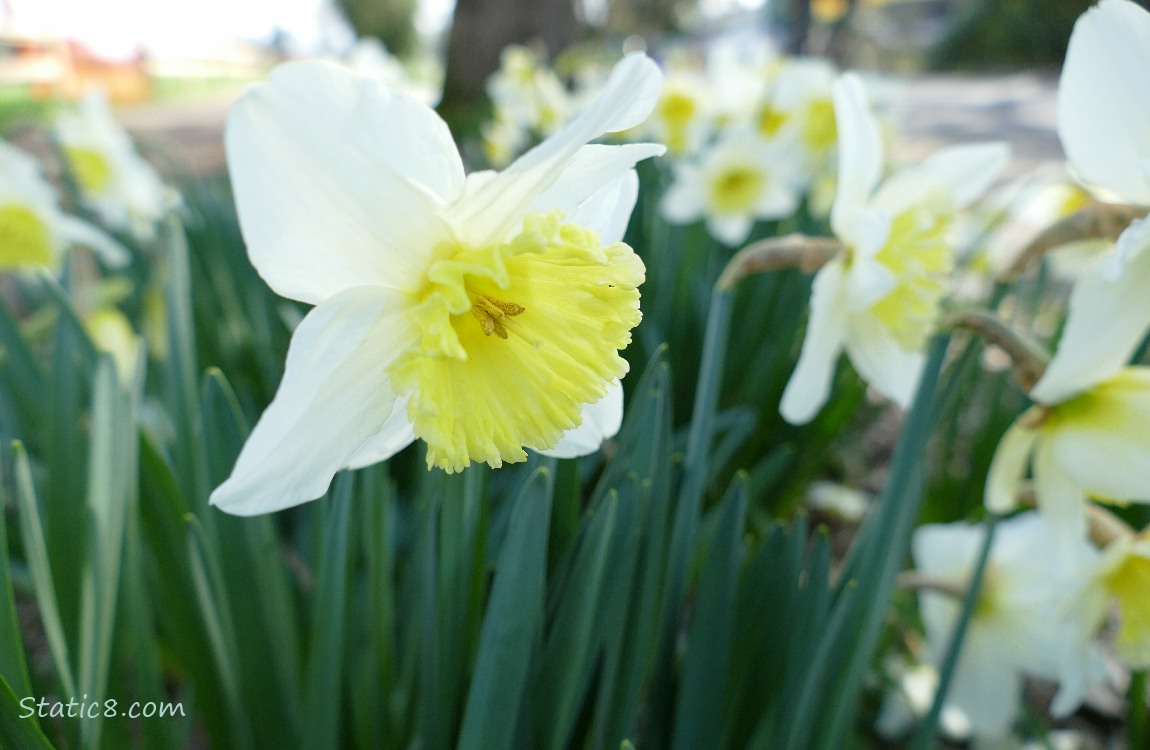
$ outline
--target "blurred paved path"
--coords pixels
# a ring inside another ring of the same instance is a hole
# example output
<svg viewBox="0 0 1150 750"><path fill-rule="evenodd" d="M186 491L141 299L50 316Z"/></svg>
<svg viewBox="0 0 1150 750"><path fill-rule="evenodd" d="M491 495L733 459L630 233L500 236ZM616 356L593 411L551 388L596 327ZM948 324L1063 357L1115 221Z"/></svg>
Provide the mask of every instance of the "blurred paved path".
<svg viewBox="0 0 1150 750"><path fill-rule="evenodd" d="M902 101L894 108L902 129L901 143L908 161L914 161L947 144L988 140L1005 140L1012 145L1013 155L1012 174L1020 174L1043 162L1063 160L1063 153L1055 130L1057 78L1053 76L1033 73L1021 73L1004 76L980 77L927 76L912 78L898 84L904 88Z"/></svg>
<svg viewBox="0 0 1150 750"><path fill-rule="evenodd" d="M897 142L901 162L915 162L946 144L1005 139L1013 145L1014 160L1009 173L1018 175L1045 161L1061 161L1062 154L1055 130L1057 79L1051 76L1031 72L989 77L928 76L888 80L896 121L902 130ZM227 111L234 97L222 96L209 100L145 105L122 112L123 120L155 155L170 155L172 163L200 175L224 169L222 131Z"/></svg>

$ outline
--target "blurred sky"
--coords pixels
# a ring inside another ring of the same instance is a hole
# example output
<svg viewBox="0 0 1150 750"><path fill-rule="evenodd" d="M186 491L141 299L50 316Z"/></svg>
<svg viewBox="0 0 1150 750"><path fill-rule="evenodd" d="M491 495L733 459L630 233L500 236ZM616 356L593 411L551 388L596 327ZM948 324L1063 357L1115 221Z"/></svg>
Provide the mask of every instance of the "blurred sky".
<svg viewBox="0 0 1150 750"><path fill-rule="evenodd" d="M192 55L236 39L267 42L279 31L286 34L296 52L341 52L352 44L351 34L331 6L331 0L0 0L0 28L5 34L25 37L77 39L102 58L123 59L132 57L142 46L159 55ZM418 29L424 34L435 35L449 24L455 0L421 0L417 18ZM710 15L761 4L765 0L702 0L701 6ZM590 0L591 5L601 4L606 0Z"/></svg>

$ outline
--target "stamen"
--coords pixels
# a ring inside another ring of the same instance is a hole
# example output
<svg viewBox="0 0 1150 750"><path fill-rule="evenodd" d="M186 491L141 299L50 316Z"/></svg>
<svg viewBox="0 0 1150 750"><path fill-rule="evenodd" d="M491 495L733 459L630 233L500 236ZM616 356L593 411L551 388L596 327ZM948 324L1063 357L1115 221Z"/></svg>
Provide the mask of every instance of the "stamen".
<svg viewBox="0 0 1150 750"><path fill-rule="evenodd" d="M508 339L508 331L502 319L506 317L514 317L524 312L525 308L518 304L497 299L487 295L479 295L474 302L471 310L474 317L478 320L486 336L494 334L503 339Z"/></svg>

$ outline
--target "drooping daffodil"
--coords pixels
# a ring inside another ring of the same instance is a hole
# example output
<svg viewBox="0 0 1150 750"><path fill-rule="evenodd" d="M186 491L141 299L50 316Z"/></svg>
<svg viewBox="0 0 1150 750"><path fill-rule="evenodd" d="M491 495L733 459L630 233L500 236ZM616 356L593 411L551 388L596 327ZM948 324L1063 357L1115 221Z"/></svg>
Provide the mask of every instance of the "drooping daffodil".
<svg viewBox="0 0 1150 750"><path fill-rule="evenodd" d="M1078 707L1089 689L1105 678L1105 666L1096 638L1098 605L1103 601L1101 592L1091 585L1091 574L1099 553L1082 536L1067 548L1050 544L1051 530L1040 513L1030 512L999 522L947 699L949 704L964 711L976 736L1005 736L1017 714L1023 677L1029 675L1059 682L1059 690L1051 706L1051 714L1064 717ZM912 542L912 555L919 575L934 582L954 585L960 595L969 583L986 532L979 525L959 524L925 525L916 530ZM940 665L962 606L962 599L952 593L926 588L918 596L931 662Z"/></svg>
<svg viewBox="0 0 1150 750"><path fill-rule="evenodd" d="M75 243L90 247L110 266L117 267L126 264L129 257L124 249L108 236L86 223L61 211L54 187L44 179L34 158L16 147L0 140L0 270L27 270L39 268L57 269L65 251Z"/></svg>
<svg viewBox="0 0 1150 750"><path fill-rule="evenodd" d="M1087 184L1103 189L1116 199L1133 205L1150 206L1150 12L1130 0L1103 0L1079 17L1071 36L1059 84L1058 103L1058 132L1069 163Z"/></svg>
<svg viewBox="0 0 1150 750"><path fill-rule="evenodd" d="M294 332L280 389L250 435L229 478L212 493L211 502L237 515L268 512L319 497L338 470L379 462L418 438L427 444L427 466L458 472L475 460L495 466L525 459L524 447L562 457L587 453L618 428L621 404L618 380L628 369L620 354L640 319L638 287L645 277L643 263L621 239L638 192L634 163L664 151L655 144L586 145L597 137L636 126L646 118L658 98L662 74L648 57L632 54L618 63L600 96L573 121L502 171L467 174L446 125L433 111L404 94L325 63L293 62L274 70L268 83L252 88L231 112L225 143L242 230L254 267L278 294L315 305Z"/></svg>
<svg viewBox="0 0 1150 750"><path fill-rule="evenodd" d="M129 135L113 116L104 93L94 88L84 96L78 107L62 111L55 122L55 133L82 199L110 229L129 232L139 240L148 240L154 236L158 222L174 199L157 172L136 150Z"/></svg>
<svg viewBox="0 0 1150 750"><path fill-rule="evenodd" d="M1068 536L1082 533L1086 499L1150 502L1150 367L1126 366L1150 327L1150 220L1136 220L1118 237L1113 252L1103 257L1085 273L1072 291L1065 327L1052 360L1028 394L1036 404L1007 431L996 452L987 484L986 503L990 509L1005 510L1014 506L1017 487L1032 463L1038 507ZM1105 0L1079 18L1073 33L1059 88L1059 133L1072 166L1082 178L1132 203L1150 204L1150 75L1150 14L1126 0Z"/></svg>
<svg viewBox="0 0 1150 750"><path fill-rule="evenodd" d="M821 268L813 281L809 322L799 361L784 391L779 411L791 424L809 422L827 400L838 355L844 350L865 382L905 408L916 389L923 362L925 345L935 326L941 302L948 291L955 254L949 232L957 211L972 203L992 184L1009 157L1005 144L962 145L943 149L918 166L908 167L882 181L883 157L879 128L869 108L860 78L852 74L842 76L834 86L834 107L840 148L837 191L831 214L832 229L846 250Z"/></svg>
<svg viewBox="0 0 1150 750"><path fill-rule="evenodd" d="M746 240L756 220L780 219L791 216L799 206L801 187L801 165L793 151L780 142L770 142L751 134L734 133L723 137L699 156L698 161L680 161L674 165L674 180L662 200L661 212L668 221L678 224L704 219L709 233L727 245L736 246Z"/></svg>

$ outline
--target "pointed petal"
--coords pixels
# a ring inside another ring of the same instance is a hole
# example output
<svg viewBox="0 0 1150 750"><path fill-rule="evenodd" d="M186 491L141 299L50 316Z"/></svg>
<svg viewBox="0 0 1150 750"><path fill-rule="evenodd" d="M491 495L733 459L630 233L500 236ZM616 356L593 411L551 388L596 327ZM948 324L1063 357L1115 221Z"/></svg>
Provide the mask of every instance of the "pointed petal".
<svg viewBox="0 0 1150 750"><path fill-rule="evenodd" d="M1068 549L1086 533L1085 508L1086 498L1084 490L1063 471L1053 449L1052 441L1044 434L1036 443L1033 463L1033 469L1038 506L1049 526L1054 542Z"/></svg>
<svg viewBox="0 0 1150 750"><path fill-rule="evenodd" d="M780 413L790 424L804 424L810 421L825 403L828 398L836 364L843 345L848 313L841 300L844 283L844 268L841 260L834 260L820 269L813 283L809 320L799 360L784 391L780 405Z"/></svg>
<svg viewBox="0 0 1150 750"><path fill-rule="evenodd" d="M1007 431L996 448L988 474L984 500L987 510L993 513L1001 514L1008 513L1016 507L1018 489L1027 472L1037 436L1036 431L1023 425L1021 421L1016 421Z"/></svg>
<svg viewBox="0 0 1150 750"><path fill-rule="evenodd" d="M598 450L604 440L617 434L622 422L623 410L623 393L620 381L614 381L608 388L606 395L596 403L584 405L582 413L582 423L577 427L565 433L554 449L536 451L544 455L559 458L570 458L591 454Z"/></svg>
<svg viewBox="0 0 1150 750"><path fill-rule="evenodd" d="M598 233L603 244L611 244L622 241L638 196L639 180L633 168L614 178L580 203L568 210L568 219L575 224L593 230Z"/></svg>
<svg viewBox="0 0 1150 750"><path fill-rule="evenodd" d="M1054 460L1062 471L1089 494L1103 499L1150 502L1150 367L1125 368L1116 376L1056 410L1050 439Z"/></svg>
<svg viewBox="0 0 1150 750"><path fill-rule="evenodd" d="M353 457L362 460L361 446L376 437L391 415L396 399L385 374L390 362L415 340L401 313L405 306L401 295L376 287L358 287L342 292L309 312L293 335L283 379L275 397L247 439L230 477L212 493L211 503L232 514L251 515L279 510L319 497L326 491L335 472L351 464Z"/></svg>
<svg viewBox="0 0 1150 750"><path fill-rule="evenodd" d="M839 238L848 238L854 215L865 207L880 177L883 164L883 148L877 124L868 104L861 80L856 74L844 74L835 84L833 94L839 144L839 164L837 193L832 210L832 227Z"/></svg>
<svg viewBox="0 0 1150 750"><path fill-rule="evenodd" d="M130 262L131 257L128 251L119 243L109 235L91 224L69 215L63 214L58 217L58 225L62 236L70 242L80 244L90 248L94 252L111 268L123 268Z"/></svg>
<svg viewBox="0 0 1150 750"><path fill-rule="evenodd" d="M455 199L464 184L461 160L445 125L434 112L404 94L331 65L313 62L290 63L275 70L268 84L253 87L233 109L225 132L228 159L241 226L252 262L272 288L284 296L315 304L348 287L368 284L404 289L414 284L434 246L448 235L435 213L444 203Z"/></svg>
<svg viewBox="0 0 1150 750"><path fill-rule="evenodd" d="M923 353L904 350L886 328L870 314L863 314L852 319L844 346L852 364L866 382L905 409L908 408L916 390L924 362Z"/></svg>
<svg viewBox="0 0 1150 750"><path fill-rule="evenodd" d="M642 122L652 110L659 96L662 76L656 64L643 54L634 54L626 57L615 67L604 89L591 105L565 127L519 158L504 171L494 176L478 189L466 191L466 200L460 200L445 214L460 241L467 246L479 247L504 241L510 236L541 195L558 180L580 150L592 140L610 132L626 130Z"/></svg>
<svg viewBox="0 0 1150 750"><path fill-rule="evenodd" d="M572 217L575 209L627 174L634 174L633 167L637 162L650 157L660 155L666 150L663 146L655 144L631 144L619 146L609 146L593 144L585 146L579 150L555 183L543 192L531 207L532 212L543 212L560 209ZM596 228L584 221L591 216L585 211L582 220L573 218L578 224L590 228ZM635 202L633 198L623 219L628 219ZM610 241L604 235L604 242L620 241L622 233ZM615 209L600 202L599 208ZM605 196L600 195L598 199L603 202Z"/></svg>
<svg viewBox="0 0 1150 750"><path fill-rule="evenodd" d="M871 206L887 210L892 215L898 215L914 204L928 200L934 195L944 195L951 206L956 209L964 208L982 196L995 181L1009 160L1010 150L1006 143L986 143L980 144L954 146L942 149L920 164L902 170L884 181L874 197Z"/></svg>
<svg viewBox="0 0 1150 750"><path fill-rule="evenodd" d="M1150 81L1145 72L1150 68L1150 13L1133 3L1122 0L1105 0L1079 17L1070 40L1059 86L1058 109L1058 130L1069 162L1084 180L1112 191L1124 201L1140 205L1150 205L1150 183L1144 170L1150 156Z"/></svg>
<svg viewBox="0 0 1150 750"><path fill-rule="evenodd" d="M676 164L674 178L670 186L663 195L660 202L660 211L664 219L673 224L687 224L703 217L702 177L699 169L692 165Z"/></svg>
<svg viewBox="0 0 1150 750"><path fill-rule="evenodd" d="M347 459L346 468L357 469L375 464L387 459L405 448L415 440L414 427L407 416L407 397L403 396L396 401L389 416L379 431L365 442Z"/></svg>
<svg viewBox="0 0 1150 750"><path fill-rule="evenodd" d="M1061 402L1112 376L1127 363L1150 328L1150 305L1144 301L1150 298L1150 218L1131 224L1119 239L1119 245L1128 248L1123 258L1112 256L1093 266L1072 290L1066 324L1056 352L1042 377L1031 391L1032 398L1046 404Z"/></svg>
<svg viewBox="0 0 1150 750"><path fill-rule="evenodd" d="M754 218L748 214L738 215L710 216L706 218L706 225L711 235L730 247L735 247L744 243L754 226Z"/></svg>

